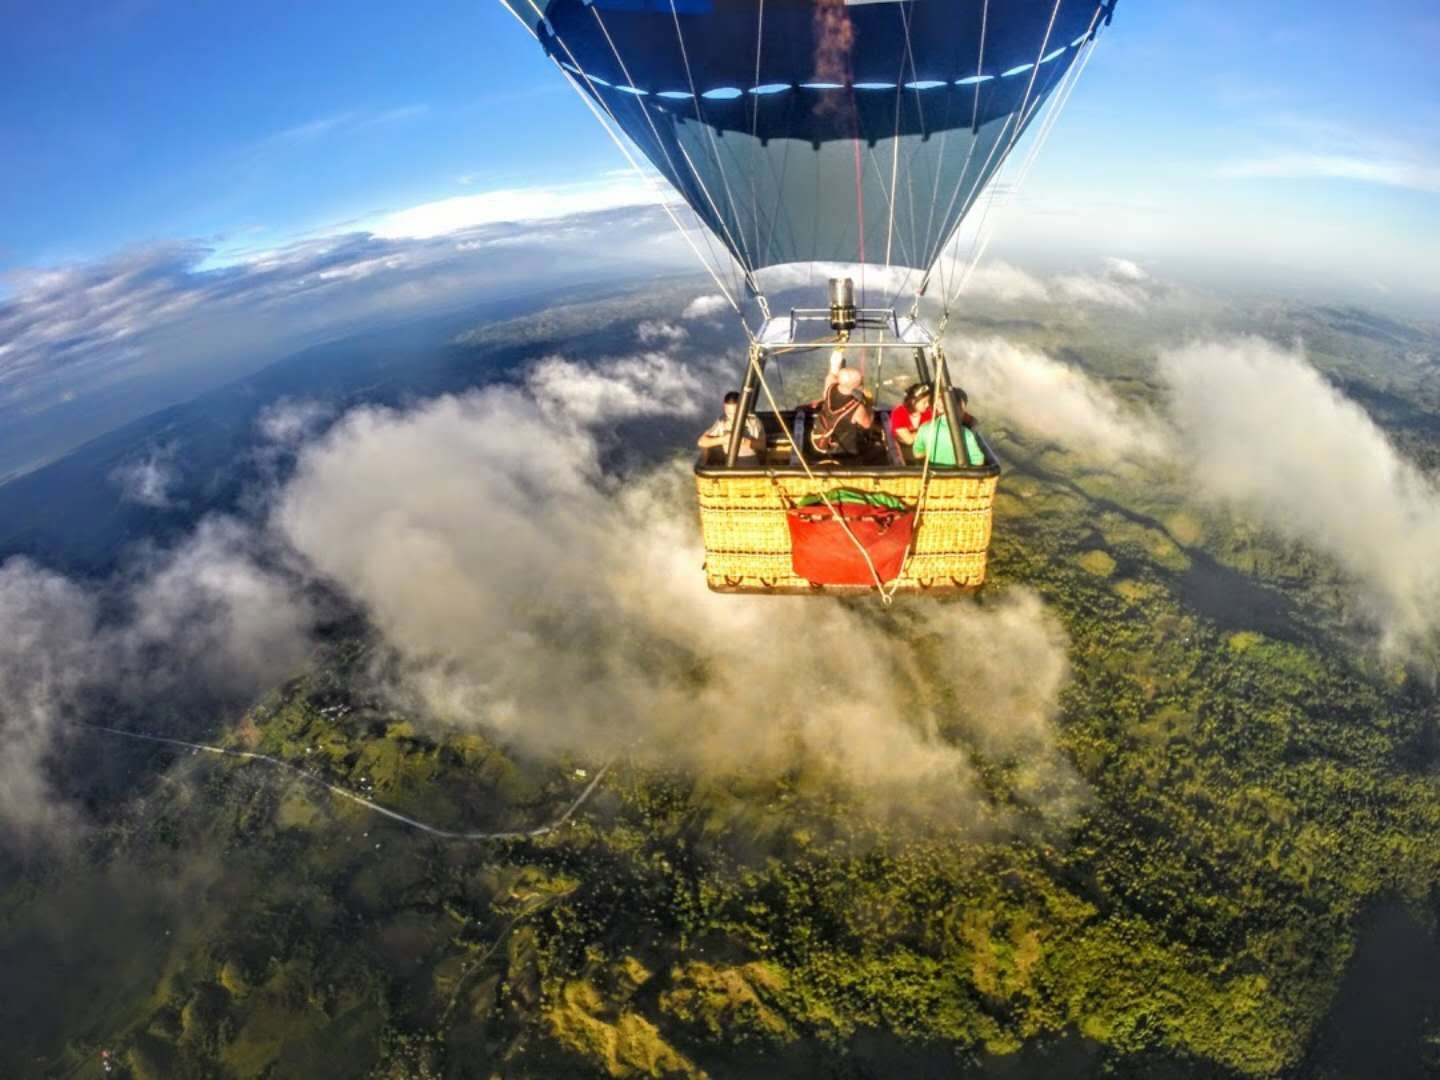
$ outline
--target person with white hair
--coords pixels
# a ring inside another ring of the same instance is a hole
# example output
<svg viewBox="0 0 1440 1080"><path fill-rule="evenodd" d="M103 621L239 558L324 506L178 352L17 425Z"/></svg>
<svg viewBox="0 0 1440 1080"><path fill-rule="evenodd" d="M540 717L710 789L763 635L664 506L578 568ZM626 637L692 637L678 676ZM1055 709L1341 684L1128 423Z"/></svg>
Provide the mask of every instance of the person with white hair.
<svg viewBox="0 0 1440 1080"><path fill-rule="evenodd" d="M837 350L826 379L822 395L818 402L810 438L813 449L827 458L859 458L869 449L872 441L870 434L876 417L863 388L863 375L857 370L836 364Z"/></svg>

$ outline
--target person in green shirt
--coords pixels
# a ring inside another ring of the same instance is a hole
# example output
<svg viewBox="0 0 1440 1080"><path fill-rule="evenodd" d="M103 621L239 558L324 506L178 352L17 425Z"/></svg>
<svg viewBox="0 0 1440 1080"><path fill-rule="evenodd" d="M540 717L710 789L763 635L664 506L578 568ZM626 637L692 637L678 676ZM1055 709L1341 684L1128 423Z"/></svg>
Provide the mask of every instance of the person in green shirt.
<svg viewBox="0 0 1440 1080"><path fill-rule="evenodd" d="M919 415L932 406L932 402L936 405L935 414L916 431L912 448L917 458L928 458L933 466L953 466L957 464L954 445L950 432L948 415L941 415L945 410L943 399L936 398L928 387L917 396L914 411ZM966 458L965 465L977 466L985 462L984 452L969 425L964 422L969 416L963 411L968 399L963 390L956 389L955 396L963 413L960 429L962 444Z"/></svg>

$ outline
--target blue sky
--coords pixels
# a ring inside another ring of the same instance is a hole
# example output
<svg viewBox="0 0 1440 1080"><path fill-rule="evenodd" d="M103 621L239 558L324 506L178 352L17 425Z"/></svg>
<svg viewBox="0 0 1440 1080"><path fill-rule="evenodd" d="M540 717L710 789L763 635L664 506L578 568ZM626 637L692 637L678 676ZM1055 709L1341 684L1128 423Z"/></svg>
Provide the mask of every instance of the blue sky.
<svg viewBox="0 0 1440 1080"><path fill-rule="evenodd" d="M1440 6L1418 0L1386 0L1369 4L1267 0L1264 4L1122 3L1113 28L1046 149L1025 193L1035 203L1070 212L1060 230L1080 244L1109 242L1120 254L1258 258L1301 267L1327 263L1399 285L1431 272L1432 253L1440 236L1440 120ZM1035 218L1017 223L1021 230L1043 237L1045 224Z"/></svg>
<svg viewBox="0 0 1440 1080"><path fill-rule="evenodd" d="M8 163L0 194L0 268L98 257L124 246L178 238L225 244L272 244L308 230L333 228L376 211L458 193L528 183L573 169L614 168L600 133L574 123L564 87L499 3L436 0L411 9L388 2L318 3L54 0L40 5L11 5L0 40L0 89L11 104L0 120L0 152Z"/></svg>
<svg viewBox="0 0 1440 1080"><path fill-rule="evenodd" d="M296 3L292 0L50 0L0 7L0 471L1 478L127 419L196 393L313 341L482 299L485 290L693 265L659 212L634 207L652 196L500 0L434 0L406 7L389 0ZM1269 288L1281 280L1412 313L1440 312L1440 139L1440 8L1431 0L1381 0L1363 7L1334 0L1266 0L1265 4L1120 0L1117 16L1021 193L1001 220L991 255L1054 272L1135 263L1157 274ZM587 209L615 214L561 225L555 219Z"/></svg>
<svg viewBox="0 0 1440 1080"><path fill-rule="evenodd" d="M49 0L46 4L9 5L0 37L0 90L11 105L0 116L0 271L96 259L128 247L184 239L227 253L272 247L299 236L366 225L385 213L448 197L603 177L625 163L498 0L436 0L412 7L368 0L339 3ZM1114 23L1008 223L1014 240L1130 255L1262 254L1284 263L1329 259L1362 262L1364 273L1410 278L1440 236L1440 76L1440 9L1427 0L1230 3L1121 1Z"/></svg>

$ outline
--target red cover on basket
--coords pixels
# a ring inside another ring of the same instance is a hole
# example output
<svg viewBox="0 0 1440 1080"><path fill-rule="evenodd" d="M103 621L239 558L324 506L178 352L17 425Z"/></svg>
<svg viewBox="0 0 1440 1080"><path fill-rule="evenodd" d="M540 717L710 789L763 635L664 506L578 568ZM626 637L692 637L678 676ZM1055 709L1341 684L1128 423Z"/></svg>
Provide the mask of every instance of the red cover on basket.
<svg viewBox="0 0 1440 1080"><path fill-rule="evenodd" d="M865 547L881 581L888 582L899 575L914 530L914 510L901 511L843 502L832 502L834 509L842 515L855 539L851 538L829 508L823 505L792 508L786 513L791 540L793 570L796 575L818 585L875 585L875 579L855 540Z"/></svg>

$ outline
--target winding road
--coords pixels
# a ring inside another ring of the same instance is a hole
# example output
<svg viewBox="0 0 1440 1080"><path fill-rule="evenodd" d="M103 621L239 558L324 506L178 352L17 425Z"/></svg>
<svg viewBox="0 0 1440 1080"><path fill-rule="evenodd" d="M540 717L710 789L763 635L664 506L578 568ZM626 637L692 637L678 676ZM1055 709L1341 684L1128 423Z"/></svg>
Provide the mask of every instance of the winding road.
<svg viewBox="0 0 1440 1080"><path fill-rule="evenodd" d="M575 800L553 821L533 829L489 832L450 830L431 825L384 806L287 761L267 754L191 742L173 738L124 730L92 723L82 723L82 727L95 731L131 739L174 746L195 751L260 761L290 772L333 793L407 826L442 839L474 842L537 838L561 828L590 797L614 763L614 759L605 762Z"/></svg>

